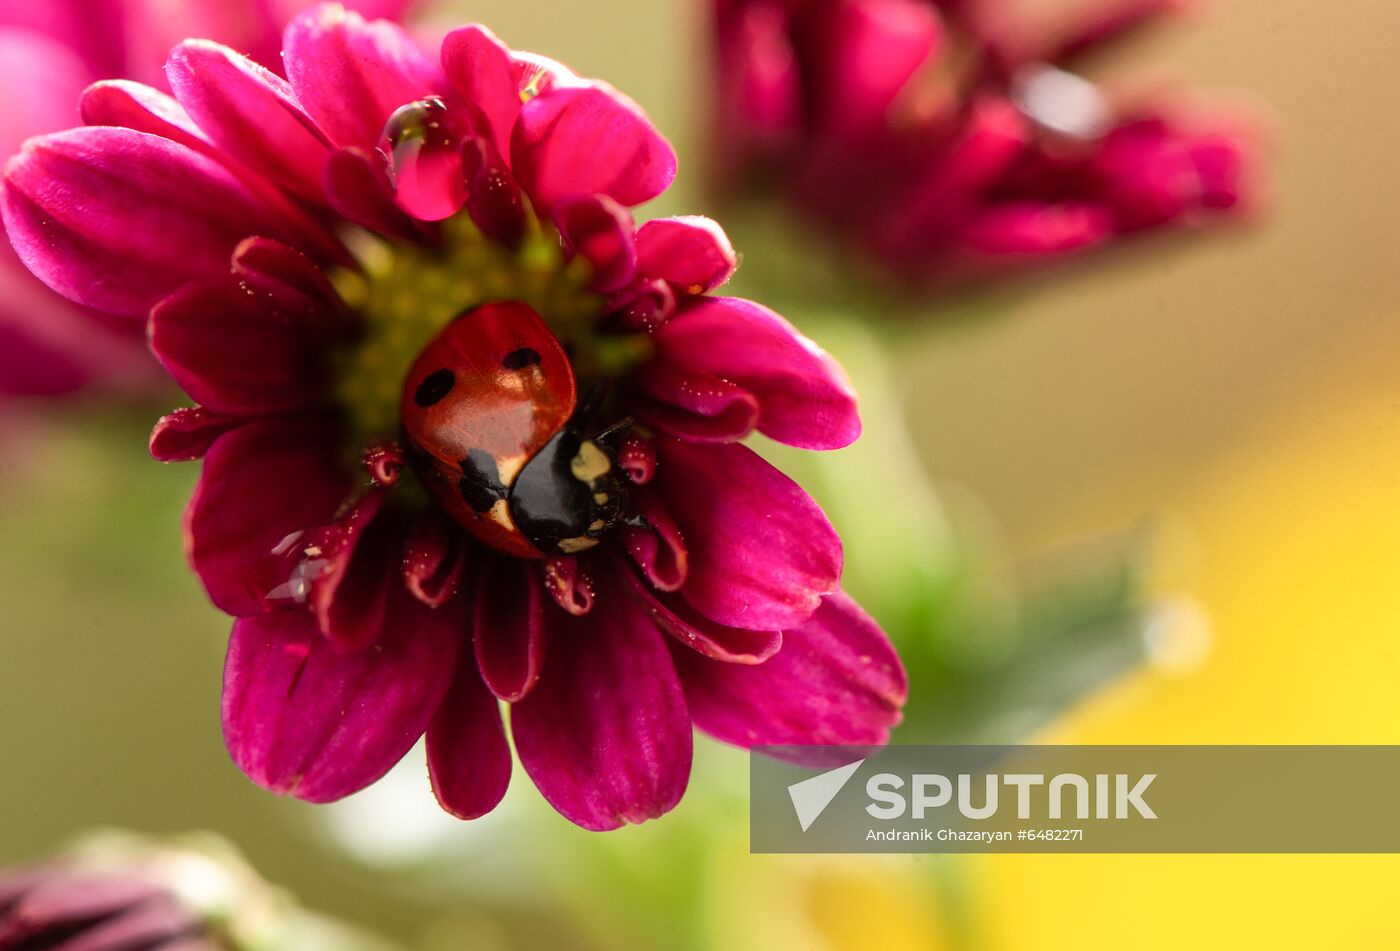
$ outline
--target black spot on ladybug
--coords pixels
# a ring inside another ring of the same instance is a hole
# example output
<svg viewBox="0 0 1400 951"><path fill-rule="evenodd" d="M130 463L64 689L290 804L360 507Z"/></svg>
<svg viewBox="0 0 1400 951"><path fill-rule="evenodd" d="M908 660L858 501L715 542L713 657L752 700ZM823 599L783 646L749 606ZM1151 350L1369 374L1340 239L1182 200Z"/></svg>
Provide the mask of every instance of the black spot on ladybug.
<svg viewBox="0 0 1400 951"><path fill-rule="evenodd" d="M464 500L475 512L482 513L489 511L496 502L507 497L508 490L501 480L496 460L488 453L480 449L472 449L460 464L463 474L457 486Z"/></svg>
<svg viewBox="0 0 1400 951"><path fill-rule="evenodd" d="M418 406L425 408L435 405L451 392L455 382L455 374L449 369L443 368L435 371L427 376L416 389L414 398Z"/></svg>
<svg viewBox="0 0 1400 951"><path fill-rule="evenodd" d="M542 359L540 353L533 348L525 347L507 353L502 360L502 365L506 370L517 371L522 370L527 367L540 364Z"/></svg>

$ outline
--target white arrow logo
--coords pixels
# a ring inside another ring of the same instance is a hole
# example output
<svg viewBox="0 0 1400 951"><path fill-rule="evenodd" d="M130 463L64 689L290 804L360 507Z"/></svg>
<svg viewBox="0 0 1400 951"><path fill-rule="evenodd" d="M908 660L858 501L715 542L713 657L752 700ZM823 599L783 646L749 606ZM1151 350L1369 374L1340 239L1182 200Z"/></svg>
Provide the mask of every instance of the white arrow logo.
<svg viewBox="0 0 1400 951"><path fill-rule="evenodd" d="M788 791L803 833L810 827L840 792L865 760L859 760L849 764L788 786Z"/></svg>

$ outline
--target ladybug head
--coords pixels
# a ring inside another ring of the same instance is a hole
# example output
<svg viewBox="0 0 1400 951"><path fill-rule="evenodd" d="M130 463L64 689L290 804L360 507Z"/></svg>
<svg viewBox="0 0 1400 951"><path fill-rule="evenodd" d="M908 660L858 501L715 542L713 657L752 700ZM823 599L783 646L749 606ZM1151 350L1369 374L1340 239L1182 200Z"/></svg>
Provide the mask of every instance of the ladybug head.
<svg viewBox="0 0 1400 951"><path fill-rule="evenodd" d="M519 531L541 552L547 555L576 553L595 546L605 533L624 516L625 491L612 457L600 443L566 428L554 435L522 468L511 487L508 502L512 518Z"/></svg>

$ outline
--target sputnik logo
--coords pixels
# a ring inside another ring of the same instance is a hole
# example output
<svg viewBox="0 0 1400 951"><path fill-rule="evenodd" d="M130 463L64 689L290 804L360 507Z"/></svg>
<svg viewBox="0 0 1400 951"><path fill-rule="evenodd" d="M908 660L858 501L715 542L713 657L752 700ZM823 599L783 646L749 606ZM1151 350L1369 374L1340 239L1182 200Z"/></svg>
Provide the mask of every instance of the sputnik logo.
<svg viewBox="0 0 1400 951"><path fill-rule="evenodd" d="M789 795L802 830L805 833L829 805L863 764L864 759L829 771L788 786Z"/></svg>

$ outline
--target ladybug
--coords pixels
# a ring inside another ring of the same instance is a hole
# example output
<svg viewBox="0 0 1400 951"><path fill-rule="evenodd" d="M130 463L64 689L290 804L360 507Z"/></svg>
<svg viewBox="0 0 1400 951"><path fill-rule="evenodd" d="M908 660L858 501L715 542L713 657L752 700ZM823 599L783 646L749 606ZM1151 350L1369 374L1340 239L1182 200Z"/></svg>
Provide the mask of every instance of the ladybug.
<svg viewBox="0 0 1400 951"><path fill-rule="evenodd" d="M579 402L571 363L555 336L531 307L519 301L493 302L462 313L425 347L406 377L400 411L409 457L424 484L448 514L480 541L510 555L536 558L575 553L591 548L622 515L624 494L612 457L600 443L581 434L575 426Z"/></svg>

